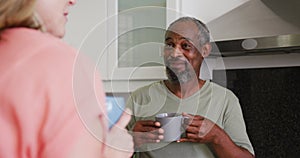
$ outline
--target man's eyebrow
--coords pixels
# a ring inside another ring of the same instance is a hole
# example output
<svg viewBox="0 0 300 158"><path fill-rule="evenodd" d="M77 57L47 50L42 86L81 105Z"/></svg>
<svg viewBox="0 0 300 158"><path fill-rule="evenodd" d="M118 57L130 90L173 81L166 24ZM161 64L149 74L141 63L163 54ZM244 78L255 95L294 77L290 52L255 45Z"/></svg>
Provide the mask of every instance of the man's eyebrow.
<svg viewBox="0 0 300 158"><path fill-rule="evenodd" d="M166 40L164 41L167 41L173 38L169 37L168 37L164 39Z"/></svg>
<svg viewBox="0 0 300 158"><path fill-rule="evenodd" d="M179 38L182 39L186 40L190 42L191 42L193 41L189 38L183 37Z"/></svg>
<svg viewBox="0 0 300 158"><path fill-rule="evenodd" d="M180 40L184 39L182 40L188 40L186 41L192 42L192 40L190 38L182 37L181 36ZM164 41L167 41L173 38L169 37L168 37L164 39L166 40Z"/></svg>

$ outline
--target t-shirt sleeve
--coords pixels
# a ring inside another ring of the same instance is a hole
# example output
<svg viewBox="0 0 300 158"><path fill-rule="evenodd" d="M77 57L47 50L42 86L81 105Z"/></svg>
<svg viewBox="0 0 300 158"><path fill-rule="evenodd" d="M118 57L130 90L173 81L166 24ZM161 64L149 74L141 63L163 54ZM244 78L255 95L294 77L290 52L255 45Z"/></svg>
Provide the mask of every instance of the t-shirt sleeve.
<svg viewBox="0 0 300 158"><path fill-rule="evenodd" d="M242 147L246 149L251 153L254 154L254 151L250 141L247 134L246 127L243 116L239 101L237 97L231 92L229 92L229 98L227 101L227 107L225 115L224 124L224 129L227 134L228 134L235 144Z"/></svg>

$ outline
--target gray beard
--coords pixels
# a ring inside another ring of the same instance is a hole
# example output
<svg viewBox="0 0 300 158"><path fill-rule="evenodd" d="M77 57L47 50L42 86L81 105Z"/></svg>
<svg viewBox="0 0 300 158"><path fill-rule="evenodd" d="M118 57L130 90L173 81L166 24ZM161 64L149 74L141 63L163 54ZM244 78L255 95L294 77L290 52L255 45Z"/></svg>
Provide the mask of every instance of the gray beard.
<svg viewBox="0 0 300 158"><path fill-rule="evenodd" d="M192 76L190 73L190 70L188 68L182 72L178 73L177 74L172 71L169 67L166 67L166 74L170 82L175 83L185 83L191 80Z"/></svg>

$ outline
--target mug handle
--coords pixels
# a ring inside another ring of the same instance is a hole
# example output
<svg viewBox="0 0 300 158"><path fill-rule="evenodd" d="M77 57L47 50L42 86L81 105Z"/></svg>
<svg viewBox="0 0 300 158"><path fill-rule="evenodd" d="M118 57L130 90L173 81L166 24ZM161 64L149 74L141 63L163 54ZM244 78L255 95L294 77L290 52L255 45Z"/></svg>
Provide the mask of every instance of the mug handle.
<svg viewBox="0 0 300 158"><path fill-rule="evenodd" d="M185 116L184 118L182 115L181 120L181 137L186 137L186 131L184 125L186 119L189 119L189 117Z"/></svg>

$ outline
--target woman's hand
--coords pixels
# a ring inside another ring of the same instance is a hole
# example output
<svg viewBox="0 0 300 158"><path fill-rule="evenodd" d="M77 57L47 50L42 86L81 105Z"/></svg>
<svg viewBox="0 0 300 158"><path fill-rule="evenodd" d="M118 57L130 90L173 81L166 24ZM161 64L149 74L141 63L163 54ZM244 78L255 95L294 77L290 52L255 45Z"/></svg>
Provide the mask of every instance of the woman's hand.
<svg viewBox="0 0 300 158"><path fill-rule="evenodd" d="M126 110L122 115L118 122L111 128L107 135L105 151L105 156L108 157L113 157L120 158L131 157L131 154L132 156L134 150L133 147L133 141L132 137L125 128L131 118L131 111L127 109Z"/></svg>

